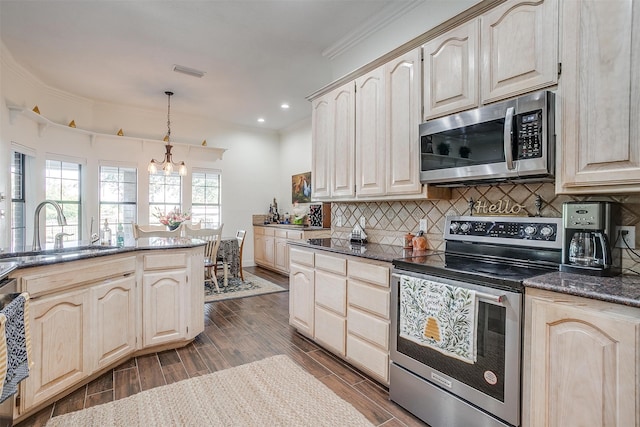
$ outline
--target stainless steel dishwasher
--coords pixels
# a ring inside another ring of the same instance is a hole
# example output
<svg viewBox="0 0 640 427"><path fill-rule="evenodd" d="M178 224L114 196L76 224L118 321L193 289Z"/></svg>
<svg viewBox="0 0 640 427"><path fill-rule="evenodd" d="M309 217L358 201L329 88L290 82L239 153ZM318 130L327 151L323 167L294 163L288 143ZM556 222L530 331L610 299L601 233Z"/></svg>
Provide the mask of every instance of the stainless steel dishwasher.
<svg viewBox="0 0 640 427"><path fill-rule="evenodd" d="M2 309L10 302L19 295L17 292L17 279L9 278L8 276L10 272L17 268L17 264L13 262L0 262L0 309ZM13 426L13 413L15 405L15 394L0 403L0 427L6 427Z"/></svg>

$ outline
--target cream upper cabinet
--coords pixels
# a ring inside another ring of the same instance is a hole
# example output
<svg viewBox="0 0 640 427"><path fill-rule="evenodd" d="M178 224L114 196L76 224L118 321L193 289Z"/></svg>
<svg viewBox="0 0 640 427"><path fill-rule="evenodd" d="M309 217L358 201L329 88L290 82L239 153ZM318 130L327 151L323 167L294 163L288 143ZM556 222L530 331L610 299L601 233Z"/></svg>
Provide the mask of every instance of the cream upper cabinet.
<svg viewBox="0 0 640 427"><path fill-rule="evenodd" d="M355 121L356 125L356 192L357 196L380 195L385 194L385 162L386 158L385 135L385 82L384 67L379 67L356 80L356 117Z"/></svg>
<svg viewBox="0 0 640 427"><path fill-rule="evenodd" d="M482 54L481 79L481 103L488 103L553 85L558 82L558 0L509 0L481 16L481 48ZM570 0L562 3L572 3Z"/></svg>
<svg viewBox="0 0 640 427"><path fill-rule="evenodd" d="M556 187L556 193L640 193L640 93L640 55L637 50L640 45L640 6L632 0L619 0L611 1L562 1L562 44L561 49L562 73L560 84L562 95L559 100L561 124L558 128L562 148L558 161Z"/></svg>
<svg viewBox="0 0 640 427"><path fill-rule="evenodd" d="M639 400L640 350L640 309L545 291L527 289L526 306L525 351L523 400L523 426L536 427L596 426L607 427L638 426L640 418L636 404Z"/></svg>
<svg viewBox="0 0 640 427"><path fill-rule="evenodd" d="M355 86L352 81L340 87L313 101L312 106L312 197L317 200L325 200L335 198L353 197L355 193L354 173L355 159Z"/></svg>
<svg viewBox="0 0 640 427"><path fill-rule="evenodd" d="M419 135L418 128L421 121L421 63L421 49L416 49L404 55L385 64L386 112L386 149L385 153L386 161L386 194L390 195L409 194L419 194L422 190L422 185L419 180L420 155L419 150Z"/></svg>
<svg viewBox="0 0 640 427"><path fill-rule="evenodd" d="M479 91L478 87L479 73L479 19L474 19L436 38L425 44L423 48L424 63L423 67L424 81L424 120L477 107L479 103Z"/></svg>

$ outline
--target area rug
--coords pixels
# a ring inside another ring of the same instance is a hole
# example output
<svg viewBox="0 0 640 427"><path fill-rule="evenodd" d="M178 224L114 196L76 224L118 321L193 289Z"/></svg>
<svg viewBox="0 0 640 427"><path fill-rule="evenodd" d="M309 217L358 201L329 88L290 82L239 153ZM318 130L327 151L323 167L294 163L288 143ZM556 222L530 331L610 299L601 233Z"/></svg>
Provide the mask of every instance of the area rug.
<svg viewBox="0 0 640 427"><path fill-rule="evenodd" d="M329 427L344 426L373 426L370 422L350 404L339 397L321 382L300 367L286 355L278 355L266 359L144 391L126 398L51 418L46 427L67 426L145 426L325 426Z"/></svg>
<svg viewBox="0 0 640 427"><path fill-rule="evenodd" d="M230 277L226 288L223 284L223 280L219 277L219 284L220 292L216 291L215 286L211 283L205 282L205 302L210 302L251 296L270 293L286 291L286 289L267 280L263 279L245 271L244 274L244 281L239 278Z"/></svg>

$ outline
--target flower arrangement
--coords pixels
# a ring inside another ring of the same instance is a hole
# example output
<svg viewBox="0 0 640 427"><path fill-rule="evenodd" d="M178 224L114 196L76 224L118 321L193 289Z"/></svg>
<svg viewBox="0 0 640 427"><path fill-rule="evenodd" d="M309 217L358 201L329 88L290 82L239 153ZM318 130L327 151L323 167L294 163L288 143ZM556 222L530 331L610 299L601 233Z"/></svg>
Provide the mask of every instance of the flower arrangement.
<svg viewBox="0 0 640 427"><path fill-rule="evenodd" d="M178 207L164 214L157 206L156 208L156 212L152 215L157 218L161 224L166 225L169 229L173 230L177 228L181 223L192 218L190 212L181 213Z"/></svg>

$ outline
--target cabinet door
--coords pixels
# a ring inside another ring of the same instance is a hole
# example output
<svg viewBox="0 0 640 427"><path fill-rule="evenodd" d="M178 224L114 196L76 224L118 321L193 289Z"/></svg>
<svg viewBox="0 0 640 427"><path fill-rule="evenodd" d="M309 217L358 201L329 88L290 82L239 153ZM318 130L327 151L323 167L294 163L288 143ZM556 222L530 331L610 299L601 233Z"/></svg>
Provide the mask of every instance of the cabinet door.
<svg viewBox="0 0 640 427"><path fill-rule="evenodd" d="M274 267L275 263L275 238L272 236L264 236L264 258L263 260L265 265L270 267Z"/></svg>
<svg viewBox="0 0 640 427"><path fill-rule="evenodd" d="M186 337L186 315L185 310L189 302L189 295L187 289L187 269L180 269L147 273L143 274L143 346L147 347L173 341L178 341Z"/></svg>
<svg viewBox="0 0 640 427"><path fill-rule="evenodd" d="M23 382L24 411L52 397L84 379L91 373L91 360L89 356L89 313L88 290L71 292L63 293L58 296L32 300L30 304L32 344L32 355L35 362L31 368L29 377Z"/></svg>
<svg viewBox="0 0 640 427"><path fill-rule="evenodd" d="M254 261L259 265L265 263L265 259L264 248L265 250L264 235L255 233L254 236Z"/></svg>
<svg viewBox="0 0 640 427"><path fill-rule="evenodd" d="M290 264L289 284L289 323L300 332L312 338L314 334L314 293L315 289L314 272L313 268L292 263Z"/></svg>
<svg viewBox="0 0 640 427"><path fill-rule="evenodd" d="M640 8L636 2L629 0L607 1L562 1L562 36L561 117L562 122L558 129L561 139L556 188L557 193L607 193L640 192L640 71L640 56L637 51L640 40Z"/></svg>
<svg viewBox="0 0 640 427"><path fill-rule="evenodd" d="M355 196L354 168L355 162L355 85L351 82L330 93L332 105L333 121L333 136L331 139L331 151L330 164L333 168L331 178L331 193L332 197L351 197Z"/></svg>
<svg viewBox="0 0 640 427"><path fill-rule="evenodd" d="M424 120L477 107L479 103L478 77L479 73L479 29L478 20L475 19L452 30L443 35L436 38L424 45Z"/></svg>
<svg viewBox="0 0 640 427"><path fill-rule="evenodd" d="M96 370L109 365L135 350L136 342L136 325L135 312L136 308L135 283L135 275L114 280L107 281L100 285L93 286L90 290L90 299L92 306L92 322L90 332L91 339L92 369Z"/></svg>
<svg viewBox="0 0 640 427"><path fill-rule="evenodd" d="M636 405L638 398L638 361L640 357L640 318L609 313L599 304L597 309L590 309L584 298L574 304L564 303L568 299L563 295L562 301L558 302L535 298L529 300L531 309L531 329L530 384L524 384L531 392L529 409L530 413L529 425L554 427L573 426L635 426L639 422Z"/></svg>
<svg viewBox="0 0 640 427"><path fill-rule="evenodd" d="M383 195L385 191L385 165L386 161L385 126L385 90L384 67L380 67L356 79L356 117L355 121L356 127L356 193L358 197L364 196Z"/></svg>
<svg viewBox="0 0 640 427"><path fill-rule="evenodd" d="M287 239L281 238L275 238L275 257L274 264L275 268L281 271L287 272L289 263L288 258L288 250Z"/></svg>
<svg viewBox="0 0 640 427"><path fill-rule="evenodd" d="M416 194L421 192L422 188L419 178L419 127L421 115L421 53L419 48L393 60L385 65L386 108L386 194L390 195L403 194Z"/></svg>
<svg viewBox="0 0 640 427"><path fill-rule="evenodd" d="M490 11L482 17L481 49L483 58L481 76L482 102L487 103L557 84L558 44L558 0L538 0L533 2L528 0L509 0Z"/></svg>
<svg viewBox="0 0 640 427"><path fill-rule="evenodd" d="M331 174L330 157L333 133L333 119L331 98L329 94L313 101L312 106L312 198L320 200L325 199L329 199L331 195L331 185L330 180Z"/></svg>
<svg viewBox="0 0 640 427"><path fill-rule="evenodd" d="M315 317L316 321L314 335L314 339L339 355L344 357L346 354L346 318L316 305L315 310Z"/></svg>

